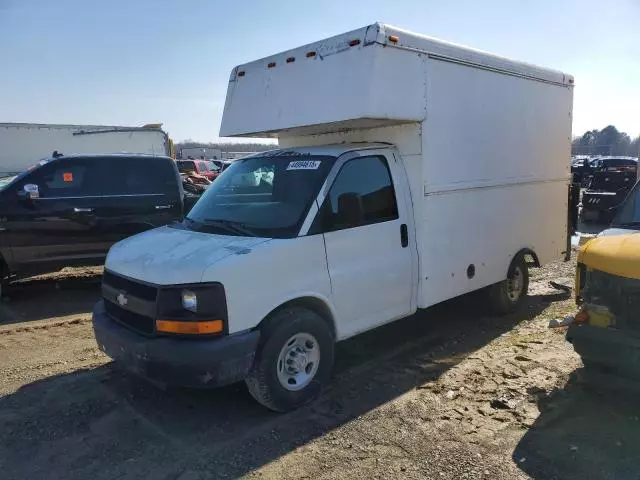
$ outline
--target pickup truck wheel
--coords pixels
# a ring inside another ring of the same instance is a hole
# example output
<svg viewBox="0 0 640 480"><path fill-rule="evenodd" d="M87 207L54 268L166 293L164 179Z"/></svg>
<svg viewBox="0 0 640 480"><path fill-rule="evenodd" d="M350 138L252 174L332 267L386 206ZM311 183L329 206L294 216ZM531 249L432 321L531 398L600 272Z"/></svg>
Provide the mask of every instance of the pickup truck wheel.
<svg viewBox="0 0 640 480"><path fill-rule="evenodd" d="M274 411L283 412L289 411L304 405L318 396L329 379L333 365L334 341L326 322L316 313L303 308L293 307L281 310L268 319L261 331L261 338L253 365L245 381L252 396L261 404Z"/></svg>
<svg viewBox="0 0 640 480"><path fill-rule="evenodd" d="M508 272L507 279L491 286L488 291L490 303L493 310L498 314L507 314L516 311L528 293L529 277L528 267L524 255L519 255L513 260Z"/></svg>

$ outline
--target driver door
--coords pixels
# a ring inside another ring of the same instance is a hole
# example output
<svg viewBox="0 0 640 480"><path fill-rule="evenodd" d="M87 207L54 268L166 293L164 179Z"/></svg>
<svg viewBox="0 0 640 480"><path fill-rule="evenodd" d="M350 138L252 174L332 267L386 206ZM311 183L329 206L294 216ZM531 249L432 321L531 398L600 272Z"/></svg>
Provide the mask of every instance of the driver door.
<svg viewBox="0 0 640 480"><path fill-rule="evenodd" d="M333 300L340 327L340 337L345 338L412 313L415 240L408 238L413 229L408 228L412 223L402 190L394 187L402 182L401 173L394 156L385 152L367 152L367 156L352 158L337 166L339 170L327 195L324 200L317 219L320 225L313 225L323 231Z"/></svg>
<svg viewBox="0 0 640 480"><path fill-rule="evenodd" d="M11 249L13 262L18 270L35 271L46 271L54 265L67 265L100 262L106 253L107 246L100 231L100 222L97 215L102 203L100 180L97 164L89 159L59 159L41 167L25 177L5 196L9 201L5 211L3 237ZM38 197L28 201L20 194L26 185L37 185Z"/></svg>

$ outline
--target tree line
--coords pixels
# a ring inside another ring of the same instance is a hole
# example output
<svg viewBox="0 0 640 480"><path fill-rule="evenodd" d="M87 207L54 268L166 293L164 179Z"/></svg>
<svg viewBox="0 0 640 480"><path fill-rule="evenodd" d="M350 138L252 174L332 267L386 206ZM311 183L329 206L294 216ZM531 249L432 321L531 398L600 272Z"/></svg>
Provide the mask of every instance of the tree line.
<svg viewBox="0 0 640 480"><path fill-rule="evenodd" d="M177 143L174 146L176 152L179 152L181 148L217 148L225 152L257 152L277 148L277 146L272 144L256 143L232 143L228 142L218 143L202 143L189 140Z"/></svg>
<svg viewBox="0 0 640 480"><path fill-rule="evenodd" d="M576 137L572 143L572 155L613 155L638 157L640 154L640 136L633 139L626 133L619 131L614 125L610 125L600 130L595 129L586 132L580 137Z"/></svg>

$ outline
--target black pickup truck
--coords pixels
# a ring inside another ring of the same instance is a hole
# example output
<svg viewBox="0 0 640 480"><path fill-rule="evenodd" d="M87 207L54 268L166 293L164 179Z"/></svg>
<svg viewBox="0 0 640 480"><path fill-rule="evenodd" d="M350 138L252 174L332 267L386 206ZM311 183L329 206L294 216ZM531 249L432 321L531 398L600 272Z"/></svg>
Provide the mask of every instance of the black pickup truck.
<svg viewBox="0 0 640 480"><path fill-rule="evenodd" d="M40 161L34 168L15 176L0 179L0 299L3 286L10 280L57 270L66 266L99 265L103 262L111 245L128 236L182 219L183 213L195 199L185 195L175 161L168 157L147 155L113 154L109 155L84 155L58 156Z"/></svg>
<svg viewBox="0 0 640 480"><path fill-rule="evenodd" d="M596 221L604 223L610 222L629 192L636 182L638 177L638 160L630 157L602 157L591 162L593 170L586 189L582 195L582 206L581 217L583 221Z"/></svg>

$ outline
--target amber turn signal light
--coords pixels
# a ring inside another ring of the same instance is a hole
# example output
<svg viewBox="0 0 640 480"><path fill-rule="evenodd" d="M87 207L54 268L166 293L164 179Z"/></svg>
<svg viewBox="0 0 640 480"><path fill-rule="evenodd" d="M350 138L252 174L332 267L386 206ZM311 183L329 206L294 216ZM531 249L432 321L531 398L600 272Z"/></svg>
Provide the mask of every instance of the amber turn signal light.
<svg viewBox="0 0 640 480"><path fill-rule="evenodd" d="M156 320L156 330L159 332L181 334L213 334L223 332L223 320L197 321L185 321L163 320Z"/></svg>

